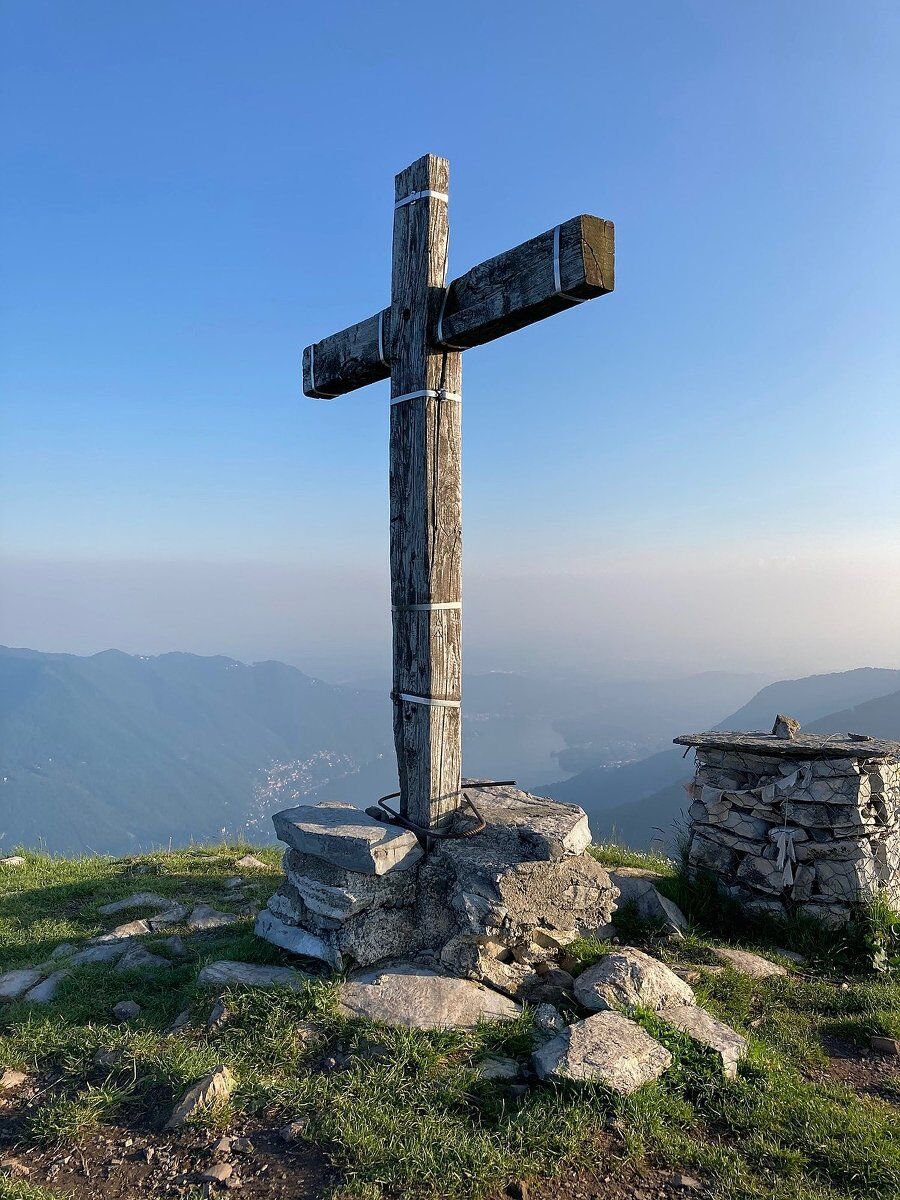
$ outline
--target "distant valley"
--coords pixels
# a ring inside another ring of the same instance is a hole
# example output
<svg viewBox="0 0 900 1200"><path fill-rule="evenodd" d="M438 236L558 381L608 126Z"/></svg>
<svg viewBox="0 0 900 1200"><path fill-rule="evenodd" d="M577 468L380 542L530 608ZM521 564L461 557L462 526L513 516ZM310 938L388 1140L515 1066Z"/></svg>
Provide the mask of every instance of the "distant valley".
<svg viewBox="0 0 900 1200"><path fill-rule="evenodd" d="M397 788L387 687L332 685L278 661L246 664L227 658L176 653L139 657L112 650L86 657L0 647L0 851L24 844L67 854L91 851L115 853L243 835L257 841L271 839L271 813L304 800L341 799L363 806ZM706 727L763 728L780 709L816 727L857 728L883 736L900 736L900 671L862 670L766 685L762 677L721 672L680 679L616 682L577 675L480 674L465 678L464 765L468 776L516 778L524 787L583 805L597 838L616 835L638 847L656 841L669 845L683 798L681 781L690 770L670 741L677 734Z"/></svg>

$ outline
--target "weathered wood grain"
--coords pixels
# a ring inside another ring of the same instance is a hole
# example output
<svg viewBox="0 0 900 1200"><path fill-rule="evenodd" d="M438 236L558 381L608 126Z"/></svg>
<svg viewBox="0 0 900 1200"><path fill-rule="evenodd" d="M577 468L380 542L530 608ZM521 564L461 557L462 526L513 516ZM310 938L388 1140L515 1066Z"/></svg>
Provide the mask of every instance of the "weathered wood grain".
<svg viewBox="0 0 900 1200"><path fill-rule="evenodd" d="M614 225L595 216L581 215L559 226L559 266L560 288L557 292L554 270L554 233L552 229L471 269L449 285L441 330L444 343L466 349L481 345L575 305L568 295L585 301L614 290ZM303 359L303 390L308 396L333 397L388 377L392 342L392 309L382 310L383 361L379 354L378 313L305 349ZM438 350L437 319L442 307L436 306L428 333L429 345ZM315 392L310 367L311 351L315 357Z"/></svg>
<svg viewBox="0 0 900 1200"><path fill-rule="evenodd" d="M461 598L461 405L457 400L419 397L390 406L390 539L393 634L394 731L401 791L400 811L423 826L433 826L458 806L461 775L460 707L433 707L399 699L402 693L460 702L461 696L461 613L459 609L409 609L409 605L456 602ZM433 349L429 334L443 296L449 228L447 203L437 198L429 196L395 209L393 232L391 398L422 390L461 392L461 354ZM449 164L442 158L427 155L396 176L396 199L424 190L448 192Z"/></svg>

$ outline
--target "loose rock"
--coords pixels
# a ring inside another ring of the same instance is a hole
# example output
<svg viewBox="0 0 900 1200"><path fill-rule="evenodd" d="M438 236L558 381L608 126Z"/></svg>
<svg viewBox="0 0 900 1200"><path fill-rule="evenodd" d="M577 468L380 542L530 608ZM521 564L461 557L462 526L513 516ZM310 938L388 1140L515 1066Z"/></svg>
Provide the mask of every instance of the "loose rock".
<svg viewBox="0 0 900 1200"><path fill-rule="evenodd" d="M26 1002L37 1004L49 1004L54 1000L60 986L71 973L67 970L62 970L52 974L27 992L24 998Z"/></svg>
<svg viewBox="0 0 900 1200"><path fill-rule="evenodd" d="M117 901L100 906L98 910L100 914L105 916L117 914L132 908L147 907L167 907L173 902L158 894L150 892L141 892Z"/></svg>
<svg viewBox="0 0 900 1200"><path fill-rule="evenodd" d="M692 989L664 964L637 949L627 947L605 956L602 960L579 975L575 982L575 997L584 1007L596 1012L624 1007L642 1006L657 1011L669 1005L692 1004L696 1001Z"/></svg>
<svg viewBox="0 0 900 1200"><path fill-rule="evenodd" d="M269 870L268 864L251 854L247 854L236 861L235 865L240 868L246 870Z"/></svg>
<svg viewBox="0 0 900 1200"><path fill-rule="evenodd" d="M720 1059L726 1077L732 1078L736 1077L738 1061L746 1054L747 1041L729 1026L711 1015L695 1004L669 1006L659 1012L663 1019L699 1043L714 1051Z"/></svg>
<svg viewBox="0 0 900 1200"><path fill-rule="evenodd" d="M22 1086L29 1078L26 1073L9 1068L4 1070L0 1078L0 1091L12 1091Z"/></svg>
<svg viewBox="0 0 900 1200"><path fill-rule="evenodd" d="M225 960L208 963L201 970L198 976L198 982L202 985L239 985L262 988L273 987L286 987L297 991L311 976L292 968L269 966Z"/></svg>
<svg viewBox="0 0 900 1200"><path fill-rule="evenodd" d="M142 1010L140 1005L135 1000L125 1000L115 1004L112 1011L115 1020L121 1022L125 1022L139 1016Z"/></svg>
<svg viewBox="0 0 900 1200"><path fill-rule="evenodd" d="M475 1074L480 1080L493 1082L517 1080L521 1073L520 1064L513 1059L501 1057L487 1057L475 1065Z"/></svg>
<svg viewBox="0 0 900 1200"><path fill-rule="evenodd" d="M784 976L788 974L787 969L783 966L766 959L759 955L748 951L723 947L714 947L713 952L716 957L727 966L731 967L736 971L752 978L760 979L775 976Z"/></svg>
<svg viewBox="0 0 900 1200"><path fill-rule="evenodd" d="M539 1078L560 1081L595 1081L618 1093L629 1094L646 1082L657 1078L671 1065L671 1055L636 1023L615 1012L604 1011L566 1028L565 1032L533 1053L533 1063Z"/></svg>
<svg viewBox="0 0 900 1200"><path fill-rule="evenodd" d="M0 999L7 1000L16 1000L20 998L33 987L38 984L43 977L45 971L34 968L27 968L8 972L0 977Z"/></svg>
<svg viewBox="0 0 900 1200"><path fill-rule="evenodd" d="M187 928L194 930L205 930L219 928L235 923L239 919L236 915L219 911L207 905L197 905L187 919Z"/></svg>
<svg viewBox="0 0 900 1200"><path fill-rule="evenodd" d="M535 1009L533 1019L534 1027L537 1033L546 1038L552 1038L563 1032L568 1024L554 1005L547 1003L541 1003Z"/></svg>
<svg viewBox="0 0 900 1200"><path fill-rule="evenodd" d="M188 1027L191 1023L191 1014L190 1009L185 1009L179 1012L165 1032L168 1034L175 1034Z"/></svg>
<svg viewBox="0 0 900 1200"><path fill-rule="evenodd" d="M686 918L678 906L658 891L655 882L659 877L656 873L636 868L621 868L609 873L610 880L619 890L620 895L617 904L617 910L628 904L633 906L638 916L645 920L659 922L669 931L680 934L689 927Z"/></svg>
<svg viewBox="0 0 900 1200"><path fill-rule="evenodd" d="M234 1169L232 1165L228 1163L220 1162L212 1165L203 1172L200 1177L202 1181L206 1181L223 1183L231 1177Z"/></svg>
<svg viewBox="0 0 900 1200"><path fill-rule="evenodd" d="M119 960L115 968L117 972L156 970L172 970L172 964L168 959L150 952L140 945L136 944L129 947Z"/></svg>
<svg viewBox="0 0 900 1200"><path fill-rule="evenodd" d="M282 1140L289 1144L293 1144L302 1140L305 1136L309 1121L305 1118L301 1118L290 1122L281 1127L279 1133Z"/></svg>
<svg viewBox="0 0 900 1200"><path fill-rule="evenodd" d="M188 1089L176 1106L166 1125L167 1129L181 1128L191 1116L229 1097L235 1085L236 1081L232 1072L226 1065L220 1065Z"/></svg>
<svg viewBox="0 0 900 1200"><path fill-rule="evenodd" d="M520 1007L509 999L471 980L442 975L428 969L411 965L401 965L387 969L373 969L360 973L344 984L341 993L341 1007L345 1014L360 1017L390 1025L424 1029L451 1028L473 1028L482 1020L510 1020L519 1014Z"/></svg>
<svg viewBox="0 0 900 1200"><path fill-rule="evenodd" d="M0 866L8 868L16 868L24 866L26 863L26 859L22 856L14 855L0 858Z"/></svg>
<svg viewBox="0 0 900 1200"><path fill-rule="evenodd" d="M222 997L219 997L214 1004L207 1020L207 1029L214 1031L223 1027L231 1019L231 1013Z"/></svg>
<svg viewBox="0 0 900 1200"><path fill-rule="evenodd" d="M145 920L139 919L118 926L112 930L89 939L90 944L101 944L133 938L147 935L151 932L149 923Z"/></svg>
<svg viewBox="0 0 900 1200"><path fill-rule="evenodd" d="M872 1050L882 1054L900 1056L900 1040L886 1036L873 1035L870 1042Z"/></svg>

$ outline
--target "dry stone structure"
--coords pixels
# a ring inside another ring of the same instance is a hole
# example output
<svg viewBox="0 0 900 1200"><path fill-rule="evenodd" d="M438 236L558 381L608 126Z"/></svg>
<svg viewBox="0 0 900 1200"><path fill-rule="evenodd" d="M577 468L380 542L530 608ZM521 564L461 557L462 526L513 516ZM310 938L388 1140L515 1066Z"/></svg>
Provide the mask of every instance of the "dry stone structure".
<svg viewBox="0 0 900 1200"><path fill-rule="evenodd" d="M618 894L606 871L585 851L591 839L586 816L579 807L529 795L512 787L467 789L487 827L476 835L430 840L427 854L412 832L340 803L302 806L277 814L274 826L286 844L285 881L257 919L257 933L287 950L319 959L336 968L365 967L401 957L458 977L484 982L508 995L537 1002L554 998L554 989L572 985L552 963L558 951L583 931L607 933ZM441 832L466 834L475 824L472 814L460 809Z"/></svg>
<svg viewBox="0 0 900 1200"><path fill-rule="evenodd" d="M853 734L826 737L801 734L796 722L779 715L773 734L715 732L681 736L675 742L696 748L696 771L691 785L689 864L694 870L712 872L727 893L755 911L779 916L798 911L835 925L847 921L855 905L884 892L893 903L900 903L900 744Z"/></svg>

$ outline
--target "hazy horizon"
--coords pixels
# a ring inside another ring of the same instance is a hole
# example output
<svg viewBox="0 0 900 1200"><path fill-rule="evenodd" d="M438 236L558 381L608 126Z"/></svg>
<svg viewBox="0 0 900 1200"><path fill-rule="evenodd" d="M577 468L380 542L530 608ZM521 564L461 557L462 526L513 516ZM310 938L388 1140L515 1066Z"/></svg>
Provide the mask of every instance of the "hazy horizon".
<svg viewBox="0 0 900 1200"><path fill-rule="evenodd" d="M43 649L217 652L245 660L278 658L330 679L385 671L388 657L387 385L381 383L329 404L303 399L298 375L302 346L373 312L389 297L393 174L427 150L451 159L452 274L585 210L616 221L617 277L614 293L464 355L464 655L468 671L588 667L612 677L728 669L784 677L865 665L900 666L900 486L897 478L900 191L900 8L886 3L720 5L700 0L627 6L572 5L583 47L604 47L552 87L545 5L457 5L453 22L417 4L415 21L384 20L378 6L217 8L161 2L148 9L96 0L74 7L40 0L0 12L7 184L0 198L5 263L0 641ZM410 90L406 68L438 36L461 87ZM394 113L362 129L359 113Z"/></svg>

